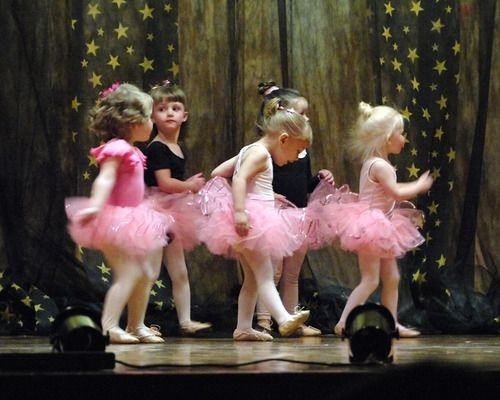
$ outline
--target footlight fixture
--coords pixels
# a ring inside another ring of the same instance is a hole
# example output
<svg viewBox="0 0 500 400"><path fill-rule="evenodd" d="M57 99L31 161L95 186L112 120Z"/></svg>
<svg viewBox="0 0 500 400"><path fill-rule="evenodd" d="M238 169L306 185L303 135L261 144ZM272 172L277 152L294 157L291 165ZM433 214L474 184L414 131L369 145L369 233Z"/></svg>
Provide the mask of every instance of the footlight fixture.
<svg viewBox="0 0 500 400"><path fill-rule="evenodd" d="M389 310L380 304L372 303L367 303L356 307L351 311L346 320L346 324L342 334L342 339L348 339L350 351L349 356L350 363L390 363L393 361L392 348L392 338L400 338L393 317Z"/></svg>
<svg viewBox="0 0 500 400"><path fill-rule="evenodd" d="M102 335L102 330L96 315L90 310L83 307L68 307L59 314L53 322L50 337L50 341L55 352L104 352L106 346L109 342L109 337Z"/></svg>

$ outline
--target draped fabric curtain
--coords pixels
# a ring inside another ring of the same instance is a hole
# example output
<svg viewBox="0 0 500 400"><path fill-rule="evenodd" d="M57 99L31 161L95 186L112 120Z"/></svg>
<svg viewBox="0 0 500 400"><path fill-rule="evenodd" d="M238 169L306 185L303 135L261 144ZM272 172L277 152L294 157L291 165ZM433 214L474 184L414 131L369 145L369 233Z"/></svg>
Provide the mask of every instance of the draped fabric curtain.
<svg viewBox="0 0 500 400"><path fill-rule="evenodd" d="M254 122L260 100L257 90L258 82L273 79L279 84L300 90L309 100L315 139L310 151L314 169L327 168L333 172L338 186L345 184L358 191L359 166L351 161L343 149L359 101L395 106L405 115L407 140L404 152L394 159L399 181L409 181L429 168L436 181L430 193L414 201L427 214L424 228L425 244L399 261L402 273L400 304L401 320L430 332L499 332L498 215L497 133L500 123L496 110L499 96L498 69L498 8L495 0L378 1L224 0L205 1L185 0L10 0L1 2L0 39L5 50L0 65L3 80L1 130L0 334L47 333L56 314L67 304L84 304L99 311L111 278L110 271L99 253L75 247L65 231L64 197L87 194L99 169L87 150L99 143L86 132L86 115L100 91L116 81L133 83L146 90L165 79L178 83L187 91L190 127L182 140L188 154L188 174L202 172L207 176L218 163L234 155L241 146L255 139ZM332 247L310 252L303 266L300 284L301 304L312 309L314 323L327 333L336 322L349 293L359 278L355 256ZM202 246L187 255L193 299L193 316L214 322L217 330L232 331L241 276L237 263L212 256ZM168 333L174 332L175 312L168 275L163 270L151 293L148 321L162 324Z"/></svg>

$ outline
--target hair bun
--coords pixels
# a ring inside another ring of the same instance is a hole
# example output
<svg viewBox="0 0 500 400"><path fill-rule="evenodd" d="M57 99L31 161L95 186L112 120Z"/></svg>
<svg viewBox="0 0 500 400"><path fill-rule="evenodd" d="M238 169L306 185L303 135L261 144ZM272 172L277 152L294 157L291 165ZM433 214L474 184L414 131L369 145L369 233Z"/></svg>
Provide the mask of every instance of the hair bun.
<svg viewBox="0 0 500 400"><path fill-rule="evenodd" d="M265 96L271 92L273 90L275 90L279 88L276 83L276 82L271 80L271 81L260 82L258 85L258 93L263 96Z"/></svg>
<svg viewBox="0 0 500 400"><path fill-rule="evenodd" d="M361 101L359 104L358 109L361 114L367 117L371 115L373 109L371 105L365 102Z"/></svg>

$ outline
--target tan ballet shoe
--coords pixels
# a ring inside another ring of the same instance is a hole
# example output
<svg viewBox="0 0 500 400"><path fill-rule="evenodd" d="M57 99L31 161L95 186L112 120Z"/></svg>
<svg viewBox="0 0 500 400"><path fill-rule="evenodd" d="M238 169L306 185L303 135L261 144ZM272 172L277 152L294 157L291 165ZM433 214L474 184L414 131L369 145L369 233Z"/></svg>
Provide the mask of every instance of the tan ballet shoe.
<svg viewBox="0 0 500 400"><path fill-rule="evenodd" d="M314 327L306 325L302 325L295 331L294 335L302 337L310 337L321 336L322 332L318 329Z"/></svg>
<svg viewBox="0 0 500 400"><path fill-rule="evenodd" d="M272 328L273 322L271 319L261 319L257 321L257 326L262 329L260 330L262 331L269 334L272 334L273 330Z"/></svg>
<svg viewBox="0 0 500 400"><path fill-rule="evenodd" d="M154 331L149 328L145 326L137 328L134 330L130 330L128 333L138 339L140 343L154 344L157 343L162 343L166 342L160 337L155 334Z"/></svg>
<svg viewBox="0 0 500 400"><path fill-rule="evenodd" d="M119 327L113 327L108 330L109 340L110 338L110 344L135 344L140 343L140 340L136 337L131 334L126 332L122 329Z"/></svg>
<svg viewBox="0 0 500 400"><path fill-rule="evenodd" d="M397 323L396 327L398 331L399 338L413 338L417 337L421 335L421 332L414 329L405 327Z"/></svg>
<svg viewBox="0 0 500 400"><path fill-rule="evenodd" d="M233 339L236 341L271 341L274 339L273 338L270 334L253 329L247 331L247 330L243 331L243 330L236 329L233 333Z"/></svg>
<svg viewBox="0 0 500 400"><path fill-rule="evenodd" d="M298 328L306 322L310 315L310 310L304 310L292 315L290 319L279 326L279 331L281 335L285 337L289 336L295 332Z"/></svg>
<svg viewBox="0 0 500 400"><path fill-rule="evenodd" d="M185 323L183 323L180 327L180 332L183 336L187 336L194 335L199 332L206 331L212 328L212 324L208 322L204 322L192 321L192 320Z"/></svg>

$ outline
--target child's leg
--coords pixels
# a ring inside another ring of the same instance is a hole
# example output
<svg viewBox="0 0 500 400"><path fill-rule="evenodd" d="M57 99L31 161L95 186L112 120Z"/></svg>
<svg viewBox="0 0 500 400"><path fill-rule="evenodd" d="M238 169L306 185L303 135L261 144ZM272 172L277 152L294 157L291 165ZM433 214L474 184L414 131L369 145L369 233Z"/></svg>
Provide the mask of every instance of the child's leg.
<svg viewBox="0 0 500 400"><path fill-rule="evenodd" d="M395 322L397 322L397 315L400 275L397 263L395 259L381 259L380 278L382 283L381 296L381 303L392 313Z"/></svg>
<svg viewBox="0 0 500 400"><path fill-rule="evenodd" d="M175 239L165 247L163 253L166 267L172 283L172 293L182 334L193 334L199 331L208 329L212 326L210 323L191 321L191 299L189 279L184 252L181 242Z"/></svg>
<svg viewBox="0 0 500 400"><path fill-rule="evenodd" d="M239 259L243 272L243 280L238 299L238 316L236 329L242 331L250 331L252 328L252 321L257 299L257 283L253 272L244 256L242 254Z"/></svg>
<svg viewBox="0 0 500 400"><path fill-rule="evenodd" d="M188 274L183 247L179 241L175 239L164 248L164 259L168 273L172 282L172 293L180 326L181 324L189 322L191 319L190 315L191 311L191 298Z"/></svg>
<svg viewBox="0 0 500 400"><path fill-rule="evenodd" d="M271 315L260 299L257 299L256 312L257 324L268 331L272 331L271 325L272 327ZM274 275L274 282L276 286L279 283L281 278L283 267L283 260L282 259L278 260L272 260Z"/></svg>
<svg viewBox="0 0 500 400"><path fill-rule="evenodd" d="M135 257L127 256L120 252L114 249L108 249L103 252L106 260L112 269L113 277L113 282L106 294L104 301L101 319L102 327L104 333L110 332L111 342L133 343L135 338L128 335L119 327L119 320L125 306L134 288L139 280L143 277L144 273Z"/></svg>
<svg viewBox="0 0 500 400"><path fill-rule="evenodd" d="M303 247L294 252L292 256L285 258L283 262L283 274L280 282L279 291L285 307L290 314L296 312L299 301L299 281L300 273L307 251L307 246L303 246ZM297 335L302 336L319 336L322 334L321 330L311 326L302 325L296 332Z"/></svg>
<svg viewBox="0 0 500 400"><path fill-rule="evenodd" d="M293 255L284 259L283 264L283 269L282 278L280 281L279 291L285 307L290 314L294 312L299 300L299 281L300 271L307 251L307 247L303 247L293 253Z"/></svg>
<svg viewBox="0 0 500 400"><path fill-rule="evenodd" d="M156 336L159 335L145 326L144 322L149 299L152 286L154 282L158 277L161 266L162 249L159 250L145 257L143 261L143 269L150 272L140 279L133 290L127 305L128 318L127 325L127 332L131 333L144 343L160 343L164 340Z"/></svg>
<svg viewBox="0 0 500 400"><path fill-rule="evenodd" d="M285 322L289 318L289 314L284 307L274 283L273 276L274 271L271 258L256 252L245 250L242 252L255 279L258 296L265 308L267 308L278 324Z"/></svg>
<svg viewBox="0 0 500 400"><path fill-rule="evenodd" d="M270 312L275 321L278 322L280 334L284 336L288 336L294 332L309 316L309 311L302 311L292 315L287 312L281 300L273 280L273 270L272 261L270 257L254 251L243 250L242 254L248 266L255 278L255 283L257 287L258 295L264 305Z"/></svg>
<svg viewBox="0 0 500 400"><path fill-rule="evenodd" d="M381 303L390 311L393 316L401 338L412 338L420 335L419 331L405 327L399 324L397 315L399 291L400 275L398 266L395 259L381 259L381 266L380 275L382 283L381 298Z"/></svg>
<svg viewBox="0 0 500 400"><path fill-rule="evenodd" d="M361 277L361 281L351 293L348 299L341 316L335 328L335 334L340 335L345 325L346 319L353 308L366 302L369 297L377 288L379 284L380 264L380 258L371 256L359 252L358 256L358 260Z"/></svg>
<svg viewBox="0 0 500 400"><path fill-rule="evenodd" d="M145 326L144 321L151 289L154 282L149 277L145 277L140 280L134 289L127 305L128 317L128 322L126 331L139 339L140 342L145 343L161 343L165 341L160 336L159 338L160 333L155 331L152 329Z"/></svg>

